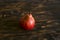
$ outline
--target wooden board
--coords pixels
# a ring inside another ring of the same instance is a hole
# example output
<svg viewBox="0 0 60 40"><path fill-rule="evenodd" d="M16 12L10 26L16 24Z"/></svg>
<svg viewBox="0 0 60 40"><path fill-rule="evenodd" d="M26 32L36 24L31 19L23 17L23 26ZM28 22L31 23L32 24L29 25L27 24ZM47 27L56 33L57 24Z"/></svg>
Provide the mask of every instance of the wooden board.
<svg viewBox="0 0 60 40"><path fill-rule="evenodd" d="M42 0L44 1L40 0L34 0L28 1L24 0L20 1L18 0L13 1L15 0L11 1L12 0L7 1L9 0L4 1L0 0L0 40L60 40L60 1L58 0ZM36 21L36 24L34 29L30 31L26 30L20 28L19 23L19 18L23 16L25 14L29 12L31 12L34 17Z"/></svg>

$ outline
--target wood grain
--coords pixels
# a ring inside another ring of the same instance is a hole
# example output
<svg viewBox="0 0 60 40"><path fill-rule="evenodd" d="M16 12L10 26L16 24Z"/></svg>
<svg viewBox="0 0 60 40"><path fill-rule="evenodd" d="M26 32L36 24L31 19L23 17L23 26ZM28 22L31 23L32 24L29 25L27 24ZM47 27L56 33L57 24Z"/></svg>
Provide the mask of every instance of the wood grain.
<svg viewBox="0 0 60 40"><path fill-rule="evenodd" d="M20 0L14 1L14 0L10 2L8 1L4 1L0 0L0 40L60 40L60 1L58 0L42 0L44 1L38 0L37 1L35 0L28 1L24 0L26 1L22 0L24 1L18 1ZM30 31L22 29L21 27L20 29L19 22L19 18L23 16L25 14L29 12L31 12L34 17L36 21L36 24L34 29Z"/></svg>

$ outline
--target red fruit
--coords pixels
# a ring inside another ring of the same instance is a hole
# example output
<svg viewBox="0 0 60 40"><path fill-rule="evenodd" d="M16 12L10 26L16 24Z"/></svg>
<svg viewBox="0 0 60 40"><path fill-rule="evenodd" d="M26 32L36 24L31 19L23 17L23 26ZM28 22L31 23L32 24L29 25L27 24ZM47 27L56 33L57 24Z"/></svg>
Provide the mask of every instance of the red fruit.
<svg viewBox="0 0 60 40"><path fill-rule="evenodd" d="M35 20L32 15L33 14L27 14L21 18L20 21L20 26L26 30L32 30L33 29L35 24Z"/></svg>

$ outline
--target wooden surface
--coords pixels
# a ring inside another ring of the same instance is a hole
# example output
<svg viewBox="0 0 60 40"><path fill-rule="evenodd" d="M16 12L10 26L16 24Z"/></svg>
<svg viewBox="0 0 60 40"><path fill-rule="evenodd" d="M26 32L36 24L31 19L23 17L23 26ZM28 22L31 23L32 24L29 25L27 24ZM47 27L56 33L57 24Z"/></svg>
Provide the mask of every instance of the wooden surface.
<svg viewBox="0 0 60 40"><path fill-rule="evenodd" d="M60 40L60 0L28 0L30 1L26 0L28 1L24 0L20 0L22 1L18 0L12 0L14 1L10 0L3 0L5 1L1 0L0 1L0 40ZM30 31L25 30L20 28L19 23L19 18L23 16L25 14L29 12L31 12L34 17L36 21L36 24L34 29Z"/></svg>

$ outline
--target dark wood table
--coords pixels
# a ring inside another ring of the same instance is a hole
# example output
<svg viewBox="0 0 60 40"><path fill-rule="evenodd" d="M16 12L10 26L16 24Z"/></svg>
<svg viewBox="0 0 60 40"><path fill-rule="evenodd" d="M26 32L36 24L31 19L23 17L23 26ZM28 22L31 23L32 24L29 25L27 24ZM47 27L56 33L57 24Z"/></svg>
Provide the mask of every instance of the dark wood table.
<svg viewBox="0 0 60 40"><path fill-rule="evenodd" d="M60 0L28 0L30 1L26 0L28 1L24 0L3 0L5 1L1 0L0 1L0 40L60 40ZM25 14L29 12L31 12L36 21L36 24L34 29L30 31L22 29L21 27L20 29L19 22L19 18L23 16Z"/></svg>

